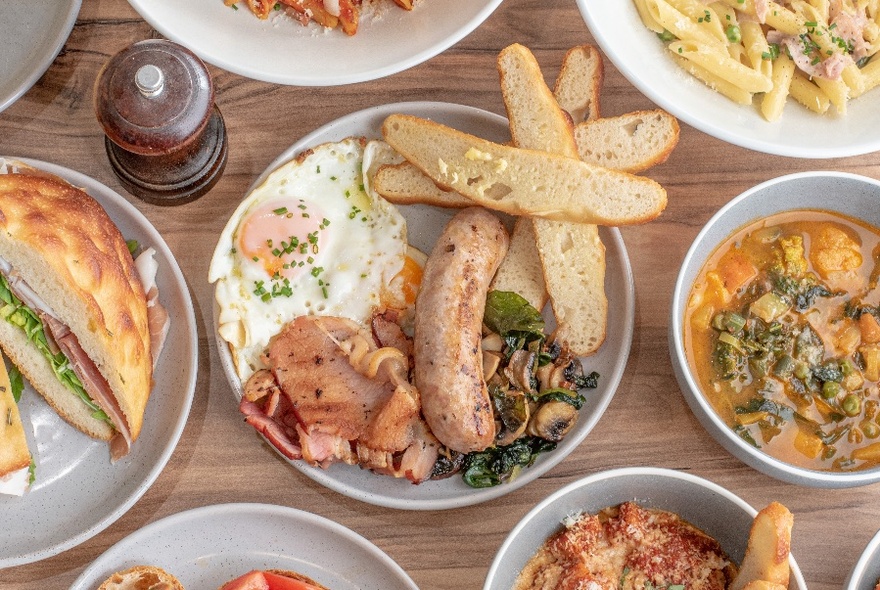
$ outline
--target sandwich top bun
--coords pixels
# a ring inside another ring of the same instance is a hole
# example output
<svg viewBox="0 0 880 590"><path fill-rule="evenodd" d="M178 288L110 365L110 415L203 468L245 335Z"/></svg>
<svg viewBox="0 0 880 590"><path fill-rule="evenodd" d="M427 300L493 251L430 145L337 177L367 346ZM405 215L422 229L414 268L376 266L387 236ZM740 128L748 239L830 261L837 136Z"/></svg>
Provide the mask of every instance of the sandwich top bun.
<svg viewBox="0 0 880 590"><path fill-rule="evenodd" d="M128 424L133 441L138 436L151 386L152 362L145 295L123 236L98 203L84 192L59 179L27 168L18 168L14 172L0 175L0 255L48 306L59 320L68 327L109 385ZM36 389L63 418L90 436L108 440L115 432L106 422L92 417L93 411L56 378L50 364L30 342L22 330L6 321L0 321L0 345Z"/></svg>
<svg viewBox="0 0 880 590"><path fill-rule="evenodd" d="M172 575L158 567L141 565L114 574L100 585L98 590L184 590L183 585Z"/></svg>

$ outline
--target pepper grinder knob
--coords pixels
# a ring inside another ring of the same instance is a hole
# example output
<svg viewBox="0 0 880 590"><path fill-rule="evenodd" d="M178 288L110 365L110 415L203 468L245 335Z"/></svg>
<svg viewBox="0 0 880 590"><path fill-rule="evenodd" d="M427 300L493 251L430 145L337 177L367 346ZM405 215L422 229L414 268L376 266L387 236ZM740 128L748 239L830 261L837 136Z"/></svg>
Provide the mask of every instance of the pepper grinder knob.
<svg viewBox="0 0 880 590"><path fill-rule="evenodd" d="M226 128L221 113L214 103L213 83L205 65L187 49L166 40L148 40L133 44L110 59L99 73L95 89L95 113L105 133L105 147L113 170L125 188L134 195L154 204L178 204L188 202L206 193L221 177L227 158Z"/></svg>

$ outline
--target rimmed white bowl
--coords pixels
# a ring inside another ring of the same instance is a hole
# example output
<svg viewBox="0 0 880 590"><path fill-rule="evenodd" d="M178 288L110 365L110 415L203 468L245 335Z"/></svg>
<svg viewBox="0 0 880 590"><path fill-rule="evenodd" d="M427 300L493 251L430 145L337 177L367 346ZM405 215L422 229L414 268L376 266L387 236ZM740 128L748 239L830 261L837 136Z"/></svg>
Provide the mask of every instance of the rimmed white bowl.
<svg viewBox="0 0 880 590"><path fill-rule="evenodd" d="M702 393L699 385L689 366L683 343L684 315L691 288L702 267L718 246L739 229L762 218L785 211L810 209L836 212L880 227L880 181L847 173L818 171L794 174L772 179L742 193L717 212L700 232L683 260L673 294L669 334L669 346L674 372L690 408L709 433L732 454L750 466L770 476L795 484L827 488L853 487L880 481L880 468L848 472L835 472L806 469L777 459L746 442L725 424Z"/></svg>
<svg viewBox="0 0 880 590"><path fill-rule="evenodd" d="M596 41L621 73L648 98L686 123L712 136L732 144L765 153L801 158L826 158L852 156L880 150L880 90L876 89L849 103L846 117L834 114L818 115L789 100L780 119L774 122L766 121L756 107L736 104L683 71L673 60L665 43L643 25L632 0L603 1L577 0L581 12Z"/></svg>
<svg viewBox="0 0 880 590"><path fill-rule="evenodd" d="M635 501L644 507L661 509L673 512L716 539L731 559L740 564L744 555L750 529L757 510L736 495L715 483L686 473L665 469L646 467L632 467L601 472L571 483L549 496L528 513L509 534L496 555L487 575L483 590L508 590L512 588L519 573L548 537L560 530L564 519L579 512L596 513L604 508L628 501ZM789 586L791 590L806 590L806 584L794 558L790 557L791 574Z"/></svg>

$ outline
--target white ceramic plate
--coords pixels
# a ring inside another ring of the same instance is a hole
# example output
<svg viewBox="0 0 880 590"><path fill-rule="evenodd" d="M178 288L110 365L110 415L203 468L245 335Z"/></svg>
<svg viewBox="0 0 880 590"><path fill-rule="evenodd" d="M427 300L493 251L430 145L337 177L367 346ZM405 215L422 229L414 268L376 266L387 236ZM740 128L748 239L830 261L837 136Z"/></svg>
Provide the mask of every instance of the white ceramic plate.
<svg viewBox="0 0 880 590"><path fill-rule="evenodd" d="M601 2L593 0L577 0L581 12L594 37L608 57L626 78L651 100L693 127L729 143L765 153L802 158L824 158L860 155L880 149L880 90L876 89L859 98L849 102L847 115L842 117L832 113L820 116L789 100L779 121L767 122L755 106L744 106L736 104L686 73L674 62L663 42L643 25L632 0Z"/></svg>
<svg viewBox="0 0 880 590"><path fill-rule="evenodd" d="M387 76L417 65L440 53L469 34L493 12L502 0L420 0L412 11L402 10L390 0L379 0L380 17L364 17L356 35L349 37L337 29L327 31L313 24L305 28L281 11L275 12L266 20L258 20L240 0L238 11L225 6L222 0L128 0L142 17L166 37L189 48L207 62L240 75L268 82L301 86L329 86L367 81Z"/></svg>
<svg viewBox="0 0 880 590"><path fill-rule="evenodd" d="M291 508L260 504L226 504L199 508L176 514L153 523L121 540L92 563L73 584L70 590L94 590L104 580L115 572L143 564L157 566L176 576L185 587L195 590L214 590L226 582L253 569L281 569L297 571L334 590L418 590L417 586L395 562L377 547L358 534L328 519Z"/></svg>
<svg viewBox="0 0 880 590"><path fill-rule="evenodd" d="M32 0L27 2L0 2L0 53L3 57L0 61L0 111L4 110L34 85L48 68L61 50L75 23L82 0Z"/></svg>
<svg viewBox="0 0 880 590"><path fill-rule="evenodd" d="M632 273L624 244L618 229L601 228L600 235L606 247L607 269L605 288L609 303L607 338L597 354L584 359L585 371L599 371L599 388L585 391L587 402L580 411L580 417L575 427L553 452L540 455L535 464L521 473L512 483L491 488L477 489L468 487L459 475L414 486L407 480L398 480L342 464L336 464L325 470L312 467L300 461L291 461L292 465L314 480L342 494L373 504L402 509L427 510L455 508L494 499L517 489L550 470L576 448L597 423L614 394L622 376L631 345L634 322L634 297ZM476 108L444 103L414 102L384 105L353 113L329 124L306 136L282 153L251 187L256 186L273 170L305 149L322 143L359 135L369 138L381 138L381 123L391 113L405 113L425 117L491 140L502 142L510 139L506 118ZM424 252L429 252L453 211L426 206L408 206L398 208L407 220L410 243ZM226 374L237 400L242 396L241 384L235 372L226 342L217 336L218 348Z"/></svg>
<svg viewBox="0 0 880 590"><path fill-rule="evenodd" d="M0 512L5 523L0 539L0 569L47 558L84 542L117 520L142 496L158 476L174 450L188 416L195 389L198 351L195 317L189 292L177 263L161 236L139 211L111 189L80 173L49 163L11 157L61 177L86 191L102 205L127 239L136 239L141 244L155 248L159 265L157 279L161 302L171 317L171 327L154 376L155 381L141 433L128 456L111 466L107 443L86 437L62 420L28 384L19 405L30 449L36 461L36 482L22 498L0 495Z"/></svg>
<svg viewBox="0 0 880 590"><path fill-rule="evenodd" d="M500 548L488 572L483 590L510 590L519 573L548 537L562 529L563 520L580 512L596 513L604 508L635 500L640 506L671 511L716 539L731 559L740 564L743 558L752 522L757 511L743 500L731 492L709 481L692 475L671 470L646 467L634 467L601 472L571 483L549 496L528 513L513 529ZM806 584L794 558L790 556L791 575L789 585L790 590L806 590Z"/></svg>

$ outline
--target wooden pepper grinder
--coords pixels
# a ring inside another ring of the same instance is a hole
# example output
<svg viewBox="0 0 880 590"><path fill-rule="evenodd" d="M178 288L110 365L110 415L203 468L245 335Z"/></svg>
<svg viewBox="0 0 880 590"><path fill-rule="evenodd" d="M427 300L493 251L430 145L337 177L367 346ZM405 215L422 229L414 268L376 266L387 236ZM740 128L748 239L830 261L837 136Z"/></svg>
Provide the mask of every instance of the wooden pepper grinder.
<svg viewBox="0 0 880 590"><path fill-rule="evenodd" d="M156 39L135 43L110 59L99 74L95 89L95 112L105 134L105 146L112 168L125 188L134 195L154 204L168 205L189 202L206 193L221 177L227 158L226 130L221 113L214 103L213 83L204 64L190 51L172 42Z"/></svg>

